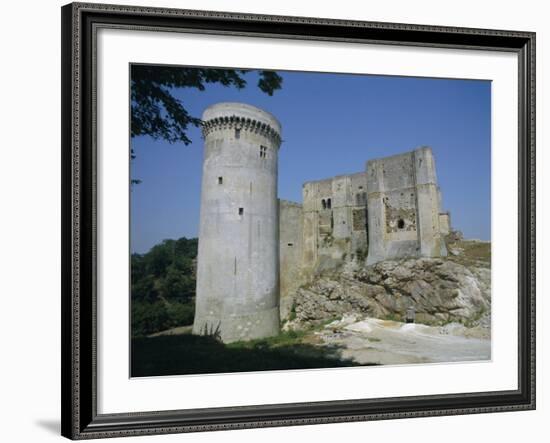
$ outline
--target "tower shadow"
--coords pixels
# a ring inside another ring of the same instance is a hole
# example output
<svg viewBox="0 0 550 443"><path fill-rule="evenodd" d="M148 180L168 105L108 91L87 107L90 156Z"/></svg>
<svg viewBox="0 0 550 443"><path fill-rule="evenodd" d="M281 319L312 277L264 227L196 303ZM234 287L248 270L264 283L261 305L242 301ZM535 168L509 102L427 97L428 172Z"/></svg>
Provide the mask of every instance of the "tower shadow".
<svg viewBox="0 0 550 443"><path fill-rule="evenodd" d="M242 372L297 369L330 368L339 367L360 366L354 360L341 358L341 348L337 346L325 347L302 343L274 344L270 339L224 344L211 337L187 335L134 338L132 342L132 377L195 374Z"/></svg>

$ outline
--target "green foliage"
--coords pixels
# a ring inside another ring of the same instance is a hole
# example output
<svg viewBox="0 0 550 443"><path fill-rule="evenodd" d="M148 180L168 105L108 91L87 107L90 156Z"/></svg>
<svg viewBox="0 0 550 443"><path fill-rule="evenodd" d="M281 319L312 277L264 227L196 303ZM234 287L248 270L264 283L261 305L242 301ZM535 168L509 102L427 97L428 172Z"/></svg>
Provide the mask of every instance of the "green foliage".
<svg viewBox="0 0 550 443"><path fill-rule="evenodd" d="M132 336L136 337L143 336L182 325L188 325L193 322L194 314L194 305L191 303L176 303L168 304L162 301L158 301L153 303L145 302L132 302Z"/></svg>
<svg viewBox="0 0 550 443"><path fill-rule="evenodd" d="M247 83L244 77L248 70L200 68L186 68L162 65L136 65L131 65L131 136L148 135L155 139L163 139L171 143L182 142L187 145L191 142L186 133L190 125L198 127L201 122L200 118L189 114L181 100L173 95L173 90L179 88L193 88L203 92L207 84L218 83L224 86L240 89L244 88ZM271 96L275 90L281 89L282 79L275 71L260 71L260 77L257 85L260 90Z"/></svg>
<svg viewBox="0 0 550 443"><path fill-rule="evenodd" d="M141 336L150 334L154 332L162 330L169 322L168 314L164 302L158 302L152 303L148 302L132 302L132 336Z"/></svg>
<svg viewBox="0 0 550 443"><path fill-rule="evenodd" d="M306 331L301 330L297 331L291 330L289 331L282 331L276 336L259 339L244 341L239 341L228 344L227 347L237 349L265 349L267 348L272 349L283 346L302 345L302 340L306 334Z"/></svg>
<svg viewBox="0 0 550 443"><path fill-rule="evenodd" d="M194 303L196 280L194 268L194 261L197 255L198 243L197 239L180 238L179 240L165 240L152 248L145 254L132 254L131 261L132 331L132 336L142 336L177 326L188 325L192 323L194 314Z"/></svg>
<svg viewBox="0 0 550 443"><path fill-rule="evenodd" d="M447 246L449 249L459 251L458 255L449 254L448 259L457 262L466 266L477 266L490 267L491 261L491 242L486 242L467 240L459 240Z"/></svg>
<svg viewBox="0 0 550 443"><path fill-rule="evenodd" d="M297 315L296 310L296 303L294 300L291 306L290 313L288 317L288 321L292 321L296 319Z"/></svg>

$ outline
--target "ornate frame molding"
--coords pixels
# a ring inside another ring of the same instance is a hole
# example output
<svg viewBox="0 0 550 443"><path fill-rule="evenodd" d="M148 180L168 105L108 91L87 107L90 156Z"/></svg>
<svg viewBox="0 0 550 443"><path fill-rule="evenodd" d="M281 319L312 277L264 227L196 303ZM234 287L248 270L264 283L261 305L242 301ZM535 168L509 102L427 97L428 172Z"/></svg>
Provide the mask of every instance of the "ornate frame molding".
<svg viewBox="0 0 550 443"><path fill-rule="evenodd" d="M62 7L62 345L62 435L72 439L80 439L279 426L524 410L535 409L535 94L535 34L527 32L309 18L95 4L74 3ZM96 356L96 208L95 113L95 41L97 27L159 31L207 33L278 38L503 51L516 53L519 61L519 205L519 285L518 292L519 314L519 345L518 390L510 391L306 403L97 415Z"/></svg>

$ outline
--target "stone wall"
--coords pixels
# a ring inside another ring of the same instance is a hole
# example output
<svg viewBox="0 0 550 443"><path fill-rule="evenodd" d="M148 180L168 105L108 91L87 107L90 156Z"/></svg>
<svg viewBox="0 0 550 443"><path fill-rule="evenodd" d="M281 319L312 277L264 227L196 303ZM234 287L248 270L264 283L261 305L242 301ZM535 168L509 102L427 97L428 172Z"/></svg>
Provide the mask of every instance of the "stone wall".
<svg viewBox="0 0 550 443"><path fill-rule="evenodd" d="M279 200L279 241L280 273L280 315L282 320L289 317L293 301L293 296L295 292L303 283L302 263L303 253L303 216L302 205L294 202L283 200Z"/></svg>
<svg viewBox="0 0 550 443"><path fill-rule="evenodd" d="M406 153L369 161L367 165L367 200L369 247L367 263L371 264L382 260L406 257L437 257L446 255L446 249L440 233L440 193L437 183L434 158L430 148L423 147Z"/></svg>
<svg viewBox="0 0 550 443"><path fill-rule="evenodd" d="M355 174L338 176L323 180L308 182L303 185L304 249L304 266L306 274L319 270L333 267L347 260L352 260L364 254L367 248L367 226L366 210L367 190L365 173L360 172Z"/></svg>
<svg viewBox="0 0 550 443"><path fill-rule="evenodd" d="M451 225L450 212L443 212L439 214L440 232L442 236L445 236L449 234L451 230Z"/></svg>

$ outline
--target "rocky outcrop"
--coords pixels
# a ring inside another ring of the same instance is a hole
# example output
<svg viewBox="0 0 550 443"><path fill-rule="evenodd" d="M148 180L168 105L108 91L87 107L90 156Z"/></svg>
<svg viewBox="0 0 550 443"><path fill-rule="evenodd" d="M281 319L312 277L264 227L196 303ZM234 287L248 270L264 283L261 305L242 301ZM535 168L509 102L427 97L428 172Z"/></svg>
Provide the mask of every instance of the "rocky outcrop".
<svg viewBox="0 0 550 443"><path fill-rule="evenodd" d="M407 309L414 308L416 321L420 323L435 324L458 322L471 326L488 327L490 322L491 291L490 286L491 273L488 262L462 262L453 258L448 259L415 258L380 262L371 266L365 266L354 263L348 263L342 268L322 273L310 283L300 288L294 296L293 318L288 327L298 327L355 313L359 315L383 319L404 320Z"/></svg>

